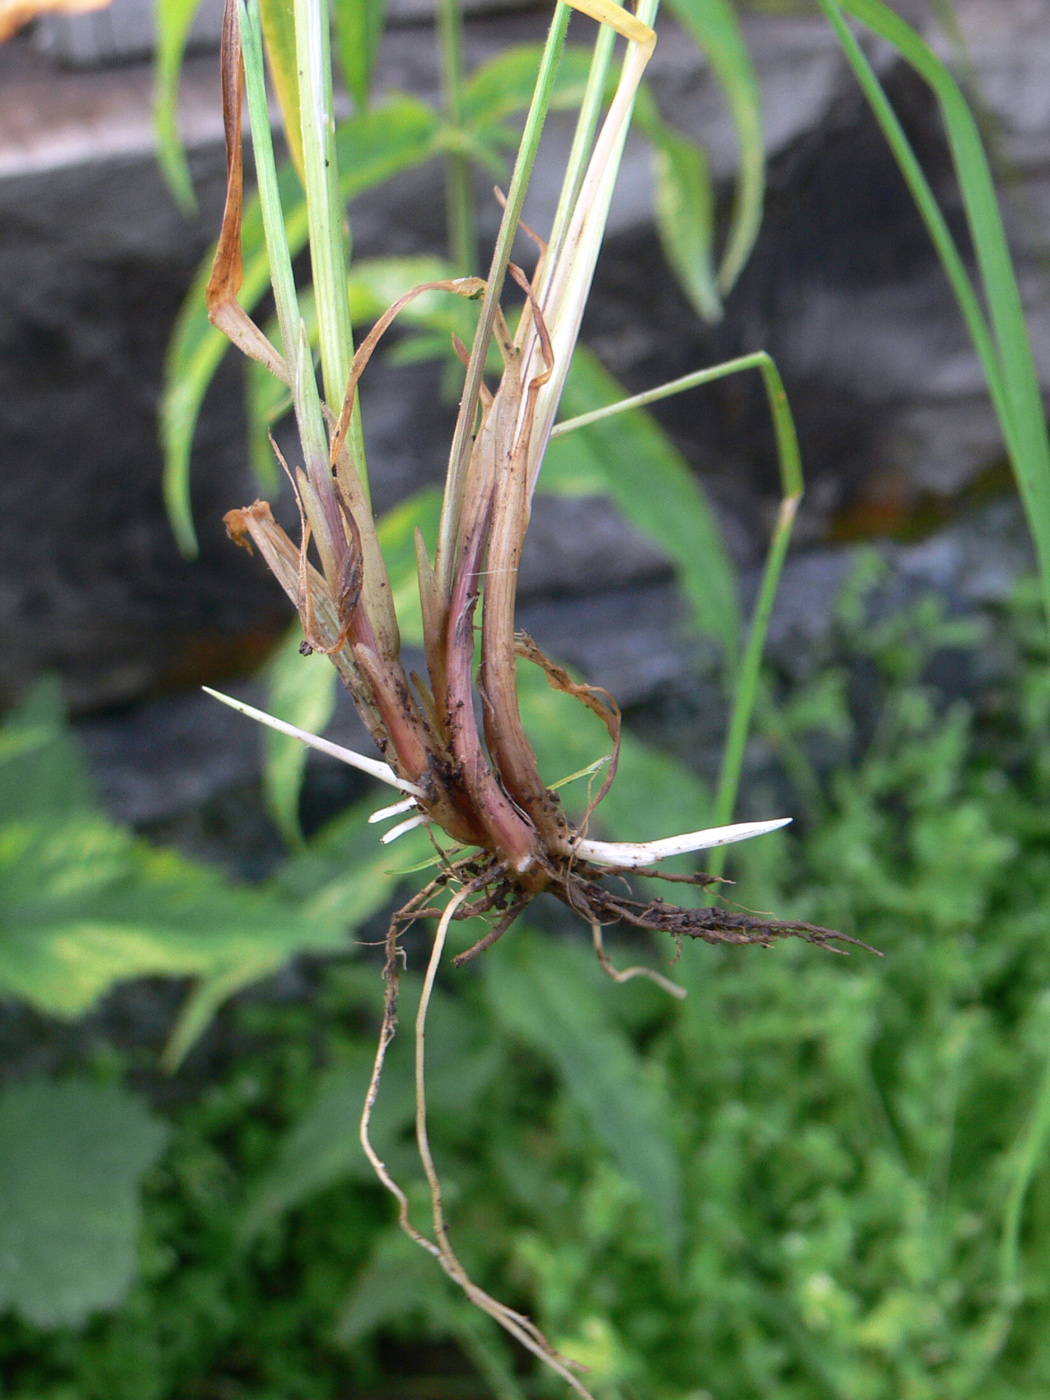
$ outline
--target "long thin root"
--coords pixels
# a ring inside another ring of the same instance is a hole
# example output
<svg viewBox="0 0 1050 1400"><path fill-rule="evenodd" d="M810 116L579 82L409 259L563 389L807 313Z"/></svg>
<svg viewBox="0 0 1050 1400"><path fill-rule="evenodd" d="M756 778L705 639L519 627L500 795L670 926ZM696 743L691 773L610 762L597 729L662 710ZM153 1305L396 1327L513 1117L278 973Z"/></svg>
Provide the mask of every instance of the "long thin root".
<svg viewBox="0 0 1050 1400"><path fill-rule="evenodd" d="M433 988L450 925L460 909L480 887L477 878L463 885L450 899L440 917L420 999L415 1028L416 1133L420 1156L430 1189L435 1240L429 1239L411 1223L407 1195L392 1177L370 1141L369 1128L387 1050L396 1030L396 1009L399 984L398 962L400 929L415 918L429 913L425 903L447 876L442 876L421 892L391 920L386 941L384 1012L376 1055L360 1124L360 1138L365 1152L379 1180L398 1202L398 1221L405 1234L438 1261L447 1275L459 1286L470 1301L497 1322L505 1331L570 1385L582 1400L594 1399L570 1368L579 1364L559 1355L533 1321L498 1301L473 1282L450 1245L444 1213L442 1189L429 1142L425 1085L425 1045L426 1023Z"/></svg>
<svg viewBox="0 0 1050 1400"><path fill-rule="evenodd" d="M677 999L685 998L686 990L653 969L642 965L637 965L621 970L617 969L611 964L605 951L601 924L593 919L591 925L593 943L601 968L615 983L624 983L636 977L642 977L651 981Z"/></svg>

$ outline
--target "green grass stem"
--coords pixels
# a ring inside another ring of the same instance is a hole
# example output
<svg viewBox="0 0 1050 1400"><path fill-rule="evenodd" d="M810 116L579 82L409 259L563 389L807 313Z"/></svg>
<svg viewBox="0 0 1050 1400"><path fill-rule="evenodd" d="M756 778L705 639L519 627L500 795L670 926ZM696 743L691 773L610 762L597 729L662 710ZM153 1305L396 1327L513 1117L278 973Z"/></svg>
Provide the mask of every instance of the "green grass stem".
<svg viewBox="0 0 1050 1400"><path fill-rule="evenodd" d="M267 99L261 21L258 0L246 0L240 11L241 33L245 73L245 83L259 198L283 352L295 380L299 338L300 314L280 194Z"/></svg>
<svg viewBox="0 0 1050 1400"><path fill-rule="evenodd" d="M325 397L335 413L339 412L347 383L354 349L347 287L348 283L345 231L346 216L340 191L335 145L335 131L330 44L330 17L326 0L294 0L296 43L299 73L304 171L312 271L318 317L322 375ZM351 456L367 494L367 479L359 410L355 408L349 439Z"/></svg>
<svg viewBox="0 0 1050 1400"><path fill-rule="evenodd" d="M768 627L801 495L800 487L797 493L782 497L763 572L759 593L747 641L735 682L732 705L711 821L713 825L724 825L730 821L736 804L746 745L759 686L761 667ZM720 877L724 871L728 851L724 847L713 850L707 862L708 873Z"/></svg>
<svg viewBox="0 0 1050 1400"><path fill-rule="evenodd" d="M592 148L606 91L616 38L616 34L610 27L603 25L599 29L592 56L591 66L580 109L549 241L548 269L562 244L583 181L587 159Z"/></svg>
<svg viewBox="0 0 1050 1400"><path fill-rule="evenodd" d="M474 274L478 264L476 221L470 160L462 150L451 150L447 158L446 195L449 258L460 275ZM442 92L445 119L452 130L458 134L462 128L464 77L463 48L463 22L460 0L440 0L437 11L437 28L441 58Z"/></svg>

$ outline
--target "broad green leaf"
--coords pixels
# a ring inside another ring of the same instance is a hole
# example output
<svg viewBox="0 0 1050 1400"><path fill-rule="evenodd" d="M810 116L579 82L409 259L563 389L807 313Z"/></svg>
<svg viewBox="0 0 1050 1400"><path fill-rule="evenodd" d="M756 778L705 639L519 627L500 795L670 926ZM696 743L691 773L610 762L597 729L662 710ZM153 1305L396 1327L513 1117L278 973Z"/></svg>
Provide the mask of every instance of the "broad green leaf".
<svg viewBox="0 0 1050 1400"><path fill-rule="evenodd" d="M56 821L8 821L0 834L0 991L27 1001L48 1014L74 1018L83 1014L115 983L144 975L193 976L222 981L228 992L273 972L297 951L341 951L347 946L342 928L308 916L257 891L231 888L216 873L193 866L171 853L158 851L109 824L103 817L87 814Z"/></svg>
<svg viewBox="0 0 1050 1400"><path fill-rule="evenodd" d="M181 549L190 554L197 549L189 497L189 469L193 435L203 398L229 343L208 321L204 296L214 251L205 258L180 312L168 354L161 408L161 441L164 454L164 493L170 520ZM439 126L435 113L422 102L403 96L390 98L379 107L341 124L336 132L336 149L343 197L348 200L434 154ZM242 230L244 277L239 302L250 313L269 287L269 269L258 200L246 200ZM302 251L308 237L305 203L294 169L288 165L280 175L281 200L286 212L288 243L293 256Z"/></svg>
<svg viewBox="0 0 1050 1400"><path fill-rule="evenodd" d="M299 650L303 639L302 627L297 618L267 667L268 709L273 715L313 734L322 734L330 720L335 707L337 675L328 658L322 655L303 656ZM266 728L264 732L264 787L268 808L284 837L292 846L302 844L302 832L299 823L299 799L308 748L298 740Z"/></svg>
<svg viewBox="0 0 1050 1400"><path fill-rule="evenodd" d="M177 123L177 106L178 86L187 39L202 0L156 0L154 10L156 29L156 50L154 72L153 120L160 168L176 201L186 215L196 212L197 203Z"/></svg>
<svg viewBox="0 0 1050 1400"><path fill-rule="evenodd" d="M95 808L80 753L60 721L56 688L44 687L35 692L6 724L3 735L33 734L35 743L9 759L0 789L0 993L21 998L46 1014L67 1017L83 1015L115 982L150 975L198 976L206 987L221 986L227 994L278 969L295 952L346 950L345 924L320 912L306 912L264 888L241 889L227 883L218 873L152 847L112 823Z"/></svg>
<svg viewBox="0 0 1050 1400"><path fill-rule="evenodd" d="M871 105L935 245L977 350L1021 494L1038 555L1045 610L1050 617L1050 443L1038 376L994 185L978 127L953 76L924 40L880 0L819 0ZM946 130L991 322L989 326L951 232L880 81L842 18L844 10L892 45L935 92Z"/></svg>
<svg viewBox="0 0 1050 1400"><path fill-rule="evenodd" d="M274 90L281 110L284 133L290 155L301 179L303 170L303 158L293 0L259 0L260 12L267 60Z"/></svg>
<svg viewBox="0 0 1050 1400"><path fill-rule="evenodd" d="M0 1307L12 1307L27 1321L40 1328L82 1325L93 1312L117 1308L135 1280L141 1212L139 1194L142 1176L158 1160L168 1137L167 1127L149 1114L142 1102L118 1086L76 1078L60 1082L32 1079L10 1085L0 1096Z"/></svg>
<svg viewBox="0 0 1050 1400"><path fill-rule="evenodd" d="M604 987L601 974L583 949L560 942L519 936L512 945L500 944L485 957L486 983L496 1017L513 1033L554 1066L568 1091L587 1117L596 1134L651 1211L673 1259L682 1244L681 1170L670 1129L672 1108L657 1080L647 1076L644 1065L628 1038L605 1012L609 997L616 994L611 983Z"/></svg>
<svg viewBox="0 0 1050 1400"><path fill-rule="evenodd" d="M724 297L735 284L752 251L761 222L765 185L765 155L761 115L761 97L755 72L742 35L734 6L727 0L668 0L669 9L706 53L719 80L734 123L739 149L735 201L718 276L718 288Z"/></svg>
<svg viewBox="0 0 1050 1400"><path fill-rule="evenodd" d="M632 411L551 440L539 480L539 489L564 494L605 494L612 498L630 521L656 541L675 563L698 630L721 643L729 660L736 659L740 638L740 613L735 574L717 523L693 473L648 413ZM623 390L591 354L578 346L562 402L562 416L566 418L617 402Z"/></svg>
<svg viewBox="0 0 1050 1400"><path fill-rule="evenodd" d="M337 55L345 82L359 112L367 108L385 21L386 0L333 0L333 14Z"/></svg>

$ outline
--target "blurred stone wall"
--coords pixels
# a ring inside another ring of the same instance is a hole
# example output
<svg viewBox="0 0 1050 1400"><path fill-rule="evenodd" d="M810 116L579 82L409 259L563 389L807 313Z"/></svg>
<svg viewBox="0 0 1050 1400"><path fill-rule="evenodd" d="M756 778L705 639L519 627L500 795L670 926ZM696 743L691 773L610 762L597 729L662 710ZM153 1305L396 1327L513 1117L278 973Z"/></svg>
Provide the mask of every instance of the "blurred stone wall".
<svg viewBox="0 0 1050 1400"><path fill-rule="evenodd" d="M244 451L239 369L231 355L207 402L196 445L192 496L203 549L198 562L179 559L162 510L156 416L164 353L185 288L220 221L224 176L215 56L189 59L181 111L201 213L189 221L176 210L151 155L149 63L66 72L25 35L0 49L0 596L0 700L9 701L41 670L59 670L74 708L83 712L251 670L284 624L289 609L262 571L224 541L221 514L256 495ZM701 325L664 269L650 220L649 152L630 142L584 336L632 391L760 346L776 356L798 418L809 488L798 531L801 546L935 520L1005 482L999 436L963 326L909 197L827 28L819 18L754 10L744 22L763 88L770 191L761 242L718 327ZM579 545L593 513L572 502L540 502L523 578L523 603L566 659L625 678L640 666L636 699L659 690L663 657L675 648L673 591L661 553L603 510L590 543ZM1050 274L1045 253L1050 214L1050 36L1045 0L956 0L995 158L1041 370L1050 378ZM754 566L776 503L776 469L760 381L743 377L665 404L659 414L711 493L739 563ZM453 411L435 407L435 374L377 367L364 388L376 502L381 508L442 473ZM730 200L735 145L716 85L699 54L663 22L650 80L665 115L708 145L723 202ZM441 172L435 164L394 181L350 210L358 254L439 248ZM955 228L963 225L933 99L878 45L872 51ZM433 32L419 24L394 28L384 46L379 85L437 96ZM475 15L468 24L468 62L544 32L546 11ZM557 176L558 131L553 133L525 216L542 229ZM499 211L483 196L483 226L491 233ZM928 8L917 0L898 9L922 23Z"/></svg>

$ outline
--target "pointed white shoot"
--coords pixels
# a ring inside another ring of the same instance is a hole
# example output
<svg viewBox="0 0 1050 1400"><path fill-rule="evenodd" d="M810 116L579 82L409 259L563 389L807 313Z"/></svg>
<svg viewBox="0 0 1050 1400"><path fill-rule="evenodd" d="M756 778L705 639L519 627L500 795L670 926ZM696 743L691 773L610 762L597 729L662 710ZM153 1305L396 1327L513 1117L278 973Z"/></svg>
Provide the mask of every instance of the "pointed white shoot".
<svg viewBox="0 0 1050 1400"><path fill-rule="evenodd" d="M401 801L377 810L369 816L368 823L374 824L411 810L416 805L415 798L409 797Z"/></svg>
<svg viewBox="0 0 1050 1400"><path fill-rule="evenodd" d="M267 714L241 701L205 686L201 687L206 693L237 711L278 732L297 739L311 747L415 797L423 796L423 790L416 785L400 778L388 764L354 752Z"/></svg>
<svg viewBox="0 0 1050 1400"><path fill-rule="evenodd" d="M380 839L382 844L389 844L402 835L424 824L426 818L421 814L412 817L391 829L382 835Z"/></svg>
<svg viewBox="0 0 1050 1400"><path fill-rule="evenodd" d="M791 817L762 822L742 823L708 829L644 843L618 843L579 839L573 844L575 853L587 860L597 863L627 868L643 867L675 855L727 845L782 828L790 822Z"/></svg>

